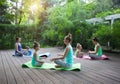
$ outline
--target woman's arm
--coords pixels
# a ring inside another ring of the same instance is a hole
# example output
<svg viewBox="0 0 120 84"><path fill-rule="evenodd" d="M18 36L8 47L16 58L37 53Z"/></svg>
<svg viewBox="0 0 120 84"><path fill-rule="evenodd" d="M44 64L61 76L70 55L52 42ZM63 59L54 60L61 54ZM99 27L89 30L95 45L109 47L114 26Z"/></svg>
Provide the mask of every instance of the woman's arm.
<svg viewBox="0 0 120 84"><path fill-rule="evenodd" d="M15 50L20 53L22 52L18 50L18 43L16 43L15 46Z"/></svg>
<svg viewBox="0 0 120 84"><path fill-rule="evenodd" d="M16 42L15 46L15 50L18 51L18 44Z"/></svg>
<svg viewBox="0 0 120 84"><path fill-rule="evenodd" d="M65 51L63 57L62 55L63 60L65 58L67 53L68 53L69 49L68 46Z"/></svg>
<svg viewBox="0 0 120 84"><path fill-rule="evenodd" d="M96 45L96 49L93 51L89 51L89 53L97 53L99 46L100 45Z"/></svg>
<svg viewBox="0 0 120 84"><path fill-rule="evenodd" d="M51 61L57 60L60 59L64 59L69 50L68 46L65 50L64 54L61 56L54 58L51 59Z"/></svg>

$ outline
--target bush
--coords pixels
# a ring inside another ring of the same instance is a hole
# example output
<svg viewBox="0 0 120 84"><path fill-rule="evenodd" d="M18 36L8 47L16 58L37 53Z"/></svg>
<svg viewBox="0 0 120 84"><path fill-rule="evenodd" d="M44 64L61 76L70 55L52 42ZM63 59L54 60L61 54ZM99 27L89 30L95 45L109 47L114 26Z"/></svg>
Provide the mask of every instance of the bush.
<svg viewBox="0 0 120 84"><path fill-rule="evenodd" d="M98 27L98 29L94 34L93 36L95 36L99 37L100 43L102 46L108 46L108 44L106 43L110 42L110 45L111 49L120 49L120 36L119 32L120 30L119 25L120 27L120 21L116 21L115 23L114 21L113 27L106 25L102 24L102 25Z"/></svg>
<svg viewBox="0 0 120 84"><path fill-rule="evenodd" d="M112 35L114 36L112 38L114 39L112 40L114 45L113 44L113 48L117 48L120 49L120 21L116 21L113 25L113 30Z"/></svg>
<svg viewBox="0 0 120 84"><path fill-rule="evenodd" d="M27 45L31 47L32 47L32 44L34 40L38 40L39 42L40 38L37 37L40 37L39 33L41 32L36 32L39 30L33 25L34 26L22 25L12 25L4 24L0 24L0 35L1 39L0 37L0 42L1 46L0 44L0 49L13 49L14 47L14 45L16 37L21 37L22 39L22 46L25 47Z"/></svg>

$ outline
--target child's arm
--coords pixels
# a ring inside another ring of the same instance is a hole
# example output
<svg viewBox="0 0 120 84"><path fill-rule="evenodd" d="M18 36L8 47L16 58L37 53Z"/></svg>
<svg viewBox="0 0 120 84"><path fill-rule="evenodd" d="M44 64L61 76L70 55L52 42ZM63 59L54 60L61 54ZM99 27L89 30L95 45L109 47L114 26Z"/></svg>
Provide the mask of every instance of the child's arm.
<svg viewBox="0 0 120 84"><path fill-rule="evenodd" d="M42 61L37 59L37 56L36 51L33 56L34 56L36 62L43 63L45 62Z"/></svg>
<svg viewBox="0 0 120 84"><path fill-rule="evenodd" d="M78 52L78 55L82 54L81 53L80 49Z"/></svg>
<svg viewBox="0 0 120 84"><path fill-rule="evenodd" d="M78 51L77 49L76 56L80 56L81 53L79 49Z"/></svg>

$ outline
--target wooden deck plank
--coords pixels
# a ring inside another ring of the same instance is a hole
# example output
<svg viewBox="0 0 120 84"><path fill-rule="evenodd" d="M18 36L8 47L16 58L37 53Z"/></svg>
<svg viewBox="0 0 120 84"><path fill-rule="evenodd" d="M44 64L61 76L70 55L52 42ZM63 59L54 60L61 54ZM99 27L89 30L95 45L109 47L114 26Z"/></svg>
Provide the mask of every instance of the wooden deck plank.
<svg viewBox="0 0 120 84"><path fill-rule="evenodd" d="M23 79L25 83L26 84L35 84L35 83L32 79L25 71L26 70L23 70L21 66L22 62L19 60L23 60L23 58L22 58L11 57L7 59L12 61L11 62L15 65L13 66L17 67L19 74L19 76L20 74ZM11 53L8 54L11 56Z"/></svg>
<svg viewBox="0 0 120 84"><path fill-rule="evenodd" d="M12 61L8 59L7 62L8 60L11 68L11 72L12 71L14 78L15 76L15 80L17 84L25 84L24 80L23 79L19 73L18 68L14 65L16 64L12 63ZM11 56L7 55L7 57L5 54L7 54L7 50L6 52L4 51L4 56L6 56L7 59L8 58ZM14 61L15 61L15 60L14 59ZM17 64L18 64L18 63L17 62Z"/></svg>
<svg viewBox="0 0 120 84"><path fill-rule="evenodd" d="M110 54L108 53L110 57L110 60L82 60L84 59L75 60L75 62L83 64L82 65L82 70L80 71L66 71L48 70L43 70L35 69L23 68L22 69L21 64L26 62L30 60L31 60L31 58L17 57L13 57L12 54L15 51L11 50L0 50L0 84L120 84L120 59L119 55L115 54ZM59 49L53 48L47 49L43 48L45 49L41 49L41 53L46 52L48 51L52 53L52 56L56 56L57 53L63 52L64 51ZM49 62L49 59L46 61Z"/></svg>
<svg viewBox="0 0 120 84"><path fill-rule="evenodd" d="M85 64L84 66L85 70L84 71L88 70L86 71L88 72L90 72L85 74L87 74L91 75L89 73L93 73L92 75L98 75L96 76L101 78L97 80L99 80L103 79L102 83L104 80L104 82L108 82L107 84L109 84L109 81L111 83L115 84L113 83L118 84L119 82L120 81L116 81L116 77L115 79L111 73L111 75L110 77L107 71L108 70L110 69L108 68L106 68L106 67L102 65L97 63L98 64L92 63L88 63L90 64ZM89 67L92 66L91 68ZM93 62L95 62L94 60ZM99 64L99 68L98 66ZM101 70L100 68L101 66ZM95 76L94 78L96 78ZM102 62L101 61L101 63L102 63ZM103 66L103 67L102 68L102 66ZM93 67L94 67L94 68L93 69ZM106 71L106 69L107 69L107 70Z"/></svg>
<svg viewBox="0 0 120 84"><path fill-rule="evenodd" d="M50 81L47 82L47 80L51 80L54 84L71 84L71 82L67 80L64 80L63 77L61 77L63 79L61 80L53 76L53 74L51 74L51 70L41 70L39 71L39 74L41 73L44 75L41 77L46 80L45 80L42 81L46 81L46 83L45 84L48 84L49 83L50 84ZM28 60L25 57L26 61ZM35 73L37 72L35 71ZM41 75L39 75L40 77ZM47 79L45 79L46 77ZM45 78L44 77L45 76ZM54 53L53 53L54 54ZM49 59L48 60L49 60ZM48 61L49 62L49 61ZM34 70L34 69L33 69ZM57 74L56 74L57 75ZM53 81L54 80L54 81Z"/></svg>
<svg viewBox="0 0 120 84"><path fill-rule="evenodd" d="M56 71L54 72L66 79L70 81L71 83L76 84L87 84L88 82L89 81L83 80L85 79L79 78L79 77L72 74L71 75L71 71L65 71L59 72L61 71ZM89 82L89 84L92 84L90 81ZM79 73L79 72L78 71L78 73Z"/></svg>
<svg viewBox="0 0 120 84"><path fill-rule="evenodd" d="M95 68L91 69L96 71L94 72L96 72L103 76L108 77L114 81L116 81L120 82L120 77L117 77L117 75L109 73L108 70L111 70L108 68L106 69L107 64L105 67L102 63L98 62L100 63L97 62L97 64L91 66L97 67ZM98 65L102 67L100 67L96 66ZM115 67L115 69L116 69L116 68Z"/></svg>
<svg viewBox="0 0 120 84"><path fill-rule="evenodd" d="M58 74L60 73L61 75L62 71L58 71L54 70L50 71L52 70L47 70L47 74L48 73L54 77L55 78L57 79L55 80L60 80L61 83L59 84L73 84L73 83L65 78L62 78L64 77Z"/></svg>
<svg viewBox="0 0 120 84"><path fill-rule="evenodd" d="M9 58L9 57L7 53L4 53L4 56L2 56L3 61L4 59L3 66L6 66L4 67L5 69L7 81L8 84L15 84L16 82L15 76L14 76L10 66L9 62L7 58ZM11 59L9 59L9 60L10 60Z"/></svg>
<svg viewBox="0 0 120 84"><path fill-rule="evenodd" d="M46 79L46 81L41 80L41 78L39 76L41 76L41 74L38 74L38 73L36 74L36 73L34 73L34 71L35 69L29 69L29 68L25 68L25 69L22 68L21 65L23 63L26 62L26 60L24 60L24 58L21 58L22 59L21 62L19 66L21 67L22 70L24 70L25 73L28 75L27 79L24 80L29 81L27 80L28 79L30 78L32 82L35 82L33 84L35 83L35 84L39 84L39 83L44 84L44 82L48 81L47 83L50 83L51 84L50 81L49 81ZM36 70L35 72L37 72ZM17 59L17 57L16 58ZM19 61L19 60L18 60ZM38 75L37 74L38 74ZM44 79L45 80L45 79ZM28 83L29 84L29 83ZM46 84L46 83L45 84Z"/></svg>
<svg viewBox="0 0 120 84"><path fill-rule="evenodd" d="M101 84L101 82L93 79L91 76L85 75L84 74L82 70L80 74L79 74L75 72L71 72L72 75L74 75L74 77L77 77L79 81L81 79L82 80L84 84ZM94 82L93 83L93 81L94 81Z"/></svg>
<svg viewBox="0 0 120 84"><path fill-rule="evenodd" d="M50 80L46 77L48 76L43 73L41 73L42 69L41 71L38 69L26 69L28 70L25 69L28 74L32 77L33 77L33 75L37 77L36 78L38 80L34 80L36 83L36 84L41 83L39 81L41 80L42 83L47 84L53 84L53 81ZM23 58L22 62L23 60L23 63L28 61L28 59L27 58ZM44 72L46 71L44 70L43 70ZM31 74L32 73L32 76ZM37 82L38 82L39 83L37 83ZM35 78L35 77L34 77L34 78Z"/></svg>
<svg viewBox="0 0 120 84"><path fill-rule="evenodd" d="M53 76L53 74L51 74L53 71L50 70L37 70L37 69L33 69L35 74L36 73L36 76L37 74L41 74L39 75L41 79L43 79L43 81L45 81L45 84L48 84L48 83L50 84L50 83L52 84L54 83L54 84L71 84L71 82L68 81L68 80L65 80L63 79L63 80L61 80ZM26 61L28 60L25 57ZM50 80L49 82L48 80ZM51 81L53 82L51 83ZM56 74L56 75L58 75ZM55 74L55 73L54 73ZM42 78L41 77L42 77ZM62 78L62 77L61 77ZM54 81L53 81L54 80Z"/></svg>
<svg viewBox="0 0 120 84"><path fill-rule="evenodd" d="M94 80L96 80L102 83L103 84L103 83L106 84L110 84L112 81L113 83L113 81L103 76L101 76L98 74L96 74L88 69L87 68L87 72L85 71L82 72L87 74L85 74L85 75L93 79Z"/></svg>
<svg viewBox="0 0 120 84"><path fill-rule="evenodd" d="M47 77L47 79L51 80L54 84L62 84L62 82L54 77L54 76L49 74L49 73L46 72L49 70L41 70L40 73L42 73ZM47 75L48 76L46 76L46 75ZM54 80L54 81L53 82L53 80Z"/></svg>
<svg viewBox="0 0 120 84"><path fill-rule="evenodd" d="M7 84L6 71L5 73L4 63L3 65L4 60L1 58L4 56L1 50L0 53L0 83L3 84Z"/></svg>

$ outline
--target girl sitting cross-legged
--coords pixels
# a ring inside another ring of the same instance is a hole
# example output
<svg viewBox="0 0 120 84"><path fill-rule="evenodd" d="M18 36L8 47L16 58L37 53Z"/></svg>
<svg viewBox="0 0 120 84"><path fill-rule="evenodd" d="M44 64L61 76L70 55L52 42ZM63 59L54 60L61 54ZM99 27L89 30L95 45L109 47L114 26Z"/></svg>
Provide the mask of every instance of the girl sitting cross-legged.
<svg viewBox="0 0 120 84"><path fill-rule="evenodd" d="M40 58L38 52L40 49L40 44L38 42L34 42L34 46L33 44L35 52L33 53L32 62L31 61L32 66L43 66L41 65L45 62L41 59L46 59L48 57L44 56Z"/></svg>

